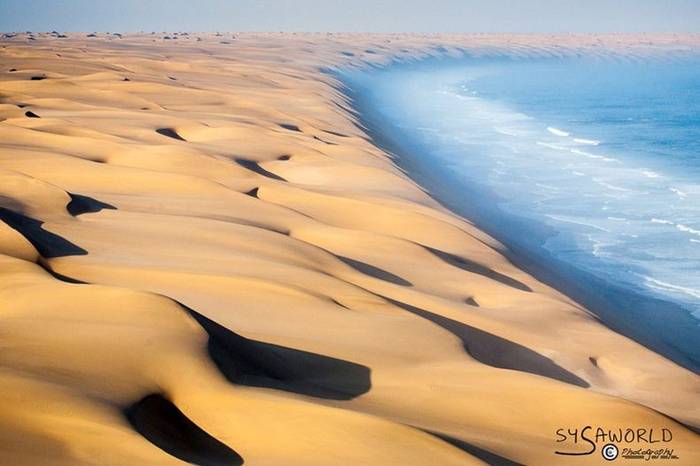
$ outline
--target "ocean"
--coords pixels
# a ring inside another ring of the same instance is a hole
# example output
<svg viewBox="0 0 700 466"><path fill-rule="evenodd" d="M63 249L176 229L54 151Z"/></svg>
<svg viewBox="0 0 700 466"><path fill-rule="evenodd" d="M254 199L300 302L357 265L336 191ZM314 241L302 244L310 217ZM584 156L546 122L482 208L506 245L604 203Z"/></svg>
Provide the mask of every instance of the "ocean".
<svg viewBox="0 0 700 466"><path fill-rule="evenodd" d="M467 217L508 246L514 261L588 307L606 324L695 371L700 367L700 54L676 54L572 53L553 56L502 53L453 59L433 59L345 73L341 76L366 126L378 143L394 153L399 164L440 201Z"/></svg>

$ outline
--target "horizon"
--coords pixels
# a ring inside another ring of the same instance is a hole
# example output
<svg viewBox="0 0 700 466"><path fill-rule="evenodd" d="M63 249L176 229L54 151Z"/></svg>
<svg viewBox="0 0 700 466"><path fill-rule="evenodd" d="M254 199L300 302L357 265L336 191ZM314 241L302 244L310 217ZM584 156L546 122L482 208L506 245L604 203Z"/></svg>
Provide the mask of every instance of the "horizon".
<svg viewBox="0 0 700 466"><path fill-rule="evenodd" d="M510 0L436 0L429 2L422 0L386 0L379 2L360 0L348 5L339 0L331 0L321 3L310 0L244 0L233 3L222 0L204 0L195 4L182 0L143 2L128 0L120 2L97 2L85 0L70 0L59 2L43 0L0 0L0 32L41 31L86 32L104 31L125 33L144 31L232 32L435 33L592 33L700 33L700 3L689 0L672 0L662 3L652 0L621 0L612 5L604 0L592 0L584 3L573 0L533 0L518 2Z"/></svg>

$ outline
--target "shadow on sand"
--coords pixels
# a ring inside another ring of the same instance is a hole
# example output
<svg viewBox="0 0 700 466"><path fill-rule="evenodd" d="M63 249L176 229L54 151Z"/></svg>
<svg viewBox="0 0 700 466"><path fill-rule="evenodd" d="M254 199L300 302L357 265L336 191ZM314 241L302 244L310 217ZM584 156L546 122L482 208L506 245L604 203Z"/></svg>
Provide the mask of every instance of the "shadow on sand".
<svg viewBox="0 0 700 466"><path fill-rule="evenodd" d="M413 314L428 320L453 334L461 340L466 352L481 363L498 368L525 372L553 379L581 387L591 386L584 380L556 364L550 359L524 346L452 319L417 308L413 306L386 298L392 303Z"/></svg>
<svg viewBox="0 0 700 466"><path fill-rule="evenodd" d="M357 260L342 256L336 255L337 258L356 270L366 275L401 286L412 286L412 283L400 277L385 270Z"/></svg>
<svg viewBox="0 0 700 466"><path fill-rule="evenodd" d="M44 222L32 218L5 208L0 207L0 219L24 236L37 250L42 257L46 258L50 258L79 255L87 255L87 251L73 243L58 235L45 230L42 226Z"/></svg>
<svg viewBox="0 0 700 466"><path fill-rule="evenodd" d="M244 462L243 458L235 451L209 434L194 423L169 400L161 394L151 394L125 409L124 414L136 431L156 446L169 454L186 462L202 466L241 466Z"/></svg>
<svg viewBox="0 0 700 466"><path fill-rule="evenodd" d="M96 213L105 209L116 210L116 207L93 198L78 194L69 193L71 200L66 207L67 211L73 216L77 216L88 213Z"/></svg>
<svg viewBox="0 0 700 466"><path fill-rule="evenodd" d="M523 466L522 464L513 461L484 449L480 448L461 440L439 433L428 431L424 431L446 442L485 462L490 466Z"/></svg>
<svg viewBox="0 0 700 466"><path fill-rule="evenodd" d="M209 335L208 348L211 357L224 376L232 383L247 386L276 389L308 396L336 400L350 400L367 392L371 389L370 368L359 364L314 353L249 339L239 335L206 317L183 305L184 309L200 324Z"/></svg>
<svg viewBox="0 0 700 466"><path fill-rule="evenodd" d="M506 275L502 274L475 262L456 255L435 249L426 247L426 249L447 263L468 272L481 275L503 284L517 289L522 291L531 292L531 288L523 283Z"/></svg>
<svg viewBox="0 0 700 466"><path fill-rule="evenodd" d="M256 162L244 159L236 159L235 161L238 165L243 167L253 172L268 178L286 182L287 180L282 177L263 168Z"/></svg>

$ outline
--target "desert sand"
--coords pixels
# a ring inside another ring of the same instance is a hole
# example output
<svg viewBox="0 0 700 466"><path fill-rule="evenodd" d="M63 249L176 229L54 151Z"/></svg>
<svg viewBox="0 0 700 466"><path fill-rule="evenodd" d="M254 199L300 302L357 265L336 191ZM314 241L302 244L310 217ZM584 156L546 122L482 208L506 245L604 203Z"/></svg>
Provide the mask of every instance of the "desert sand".
<svg viewBox="0 0 700 466"><path fill-rule="evenodd" d="M438 54L455 55L464 47L485 54L505 48L545 54L570 53L580 49L675 53L697 45L697 36L465 36L282 34L66 34L19 34L0 40L0 464L70 466L238 465L267 466L524 464L528 465L607 464L598 450L589 456L560 456L555 451L586 452L588 443L557 442L556 430L593 427L671 430L676 466L700 463L700 377L604 326L586 309L510 264L503 246L429 197L367 135L331 67L359 67ZM658 446L632 441L640 449Z"/></svg>

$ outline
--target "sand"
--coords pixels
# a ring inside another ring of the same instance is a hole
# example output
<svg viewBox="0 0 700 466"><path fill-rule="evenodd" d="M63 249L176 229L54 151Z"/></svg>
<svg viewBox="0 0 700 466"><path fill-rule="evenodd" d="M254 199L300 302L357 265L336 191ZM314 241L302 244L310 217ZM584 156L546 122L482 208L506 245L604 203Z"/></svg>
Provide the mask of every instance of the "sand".
<svg viewBox="0 0 700 466"><path fill-rule="evenodd" d="M177 465L325 466L336 465L605 464L599 443L591 456L560 456L554 451L585 452L589 443L557 442L557 429L595 428L670 429L673 441L659 444L631 441L629 447L673 447L677 466L700 463L700 377L602 325L589 311L515 267L505 258L503 246L429 197L368 138L337 78L321 70L336 66L363 66L438 54L455 55L459 46L482 54L504 49L548 54L571 53L581 49L676 53L698 44L697 36L461 36L282 34L167 34L124 35L20 34L0 40L0 459L1 465Z"/></svg>

